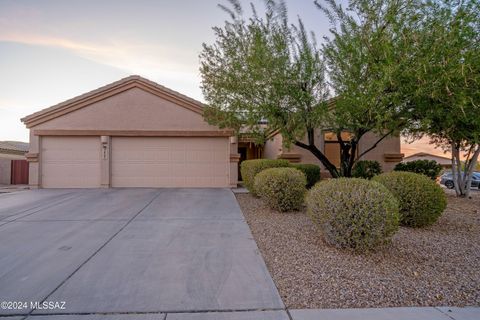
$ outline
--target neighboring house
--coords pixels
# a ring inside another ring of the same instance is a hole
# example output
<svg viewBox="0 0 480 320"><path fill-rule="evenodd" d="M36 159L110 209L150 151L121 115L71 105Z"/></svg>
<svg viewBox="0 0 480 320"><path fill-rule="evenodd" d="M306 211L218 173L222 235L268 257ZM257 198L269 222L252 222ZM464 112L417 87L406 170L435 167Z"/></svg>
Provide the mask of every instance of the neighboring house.
<svg viewBox="0 0 480 320"><path fill-rule="evenodd" d="M14 177L25 175L22 171L26 165L21 163L26 160L25 155L28 151L28 143L21 142L17 141L0 141L0 184L12 184L12 173Z"/></svg>
<svg viewBox="0 0 480 320"><path fill-rule="evenodd" d="M282 146L281 135L273 133L264 146L257 146L246 134L236 138L233 130L222 129L208 124L203 118L203 104L172 90L138 76L131 76L28 116L21 119L30 130L30 148L27 157L30 168L30 187L58 188L133 187L236 187L238 180L238 163L243 160L263 157L270 158L286 158L293 162L320 163L307 151L293 146L289 151ZM402 159L399 138L386 139L364 158L380 161L386 172ZM339 157L338 143L333 140L331 134L318 132L317 140L319 148L335 163ZM374 142L374 136L366 136L360 147L359 153Z"/></svg>
<svg viewBox="0 0 480 320"><path fill-rule="evenodd" d="M452 164L451 161L453 161L449 158L431 154L423 152L419 152L421 153L416 153L407 157L404 158L402 162L407 162L419 160L431 160L435 161L439 164L445 169L450 169Z"/></svg>

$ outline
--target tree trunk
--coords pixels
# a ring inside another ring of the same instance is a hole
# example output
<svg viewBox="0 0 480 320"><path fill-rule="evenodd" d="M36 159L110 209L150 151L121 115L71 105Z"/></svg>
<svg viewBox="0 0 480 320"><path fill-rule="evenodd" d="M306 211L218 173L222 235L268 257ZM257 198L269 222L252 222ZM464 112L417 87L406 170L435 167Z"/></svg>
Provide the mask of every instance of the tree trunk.
<svg viewBox="0 0 480 320"><path fill-rule="evenodd" d="M358 143L357 139L353 139L348 142L341 141L340 144L341 172L340 171L341 176L346 177L352 177L352 172L353 166L356 161L356 151Z"/></svg>
<svg viewBox="0 0 480 320"><path fill-rule="evenodd" d="M341 134L337 134L337 137L340 144L340 172L316 146L314 142L314 129L307 129L308 144L299 141L295 141L294 144L302 148L310 151L322 164L329 172L333 178L344 177L351 177L354 164L363 156L372 150L376 148L379 143L387 137L391 135L393 131L389 131L382 136L370 147L357 156L357 150L360 140L366 132L364 131L355 133L355 138L347 142L342 140Z"/></svg>
<svg viewBox="0 0 480 320"><path fill-rule="evenodd" d="M322 164L329 172L333 178L338 178L340 175L337 169L320 150L316 147L315 142L314 133L314 129L307 129L308 144L299 141L295 141L294 144L297 146L307 150L311 152Z"/></svg>
<svg viewBox="0 0 480 320"><path fill-rule="evenodd" d="M472 145L470 150L474 150L472 155L470 158L470 152L465 162L465 166L462 171L462 163L460 157L460 142L451 142L452 150L452 174L456 195L459 197L469 197L471 186L471 182L473 174L474 169L479 157L480 153L480 145Z"/></svg>

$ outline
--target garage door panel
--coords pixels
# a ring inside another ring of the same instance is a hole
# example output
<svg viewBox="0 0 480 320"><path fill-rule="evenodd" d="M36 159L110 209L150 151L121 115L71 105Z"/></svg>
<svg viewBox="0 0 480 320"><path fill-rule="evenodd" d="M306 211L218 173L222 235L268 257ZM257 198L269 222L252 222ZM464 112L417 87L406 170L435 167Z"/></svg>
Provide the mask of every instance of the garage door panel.
<svg viewBox="0 0 480 320"><path fill-rule="evenodd" d="M229 152L228 148L229 142L228 138L184 137L113 137L112 142L112 187L125 187L129 186L138 187L227 187L229 176Z"/></svg>
<svg viewBox="0 0 480 320"><path fill-rule="evenodd" d="M42 186L45 188L91 188L100 186L100 164L101 150L99 137L42 137L42 144L41 160L42 166Z"/></svg>

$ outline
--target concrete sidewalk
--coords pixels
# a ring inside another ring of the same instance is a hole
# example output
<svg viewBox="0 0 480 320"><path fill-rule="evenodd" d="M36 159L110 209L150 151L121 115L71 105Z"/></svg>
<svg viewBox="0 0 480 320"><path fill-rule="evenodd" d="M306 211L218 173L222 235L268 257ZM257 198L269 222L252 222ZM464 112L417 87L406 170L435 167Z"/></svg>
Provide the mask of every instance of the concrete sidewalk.
<svg viewBox="0 0 480 320"><path fill-rule="evenodd" d="M130 314L121 313L109 314L96 314L54 315L36 315L25 317L5 317L0 319L17 320L118 320L475 320L480 319L480 308L474 307L459 308L455 307L450 308L446 307L402 307L398 308L375 308L353 309L311 309L293 310L247 311L225 312L196 312L192 313L184 312L160 313Z"/></svg>
<svg viewBox="0 0 480 320"><path fill-rule="evenodd" d="M354 309L312 309L290 310L291 320L368 320L453 320L475 320L480 319L480 308L476 307L467 307L463 308L453 307L401 307L397 308L372 308Z"/></svg>

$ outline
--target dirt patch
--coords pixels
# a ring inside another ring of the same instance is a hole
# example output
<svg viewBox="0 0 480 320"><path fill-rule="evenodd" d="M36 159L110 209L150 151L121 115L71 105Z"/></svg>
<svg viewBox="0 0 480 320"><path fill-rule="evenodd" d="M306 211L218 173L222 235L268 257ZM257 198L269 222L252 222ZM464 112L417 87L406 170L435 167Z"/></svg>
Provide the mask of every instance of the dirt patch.
<svg viewBox="0 0 480 320"><path fill-rule="evenodd" d="M363 255L334 248L324 242L320 233L312 223L304 211L291 213L279 213L271 210L259 199L247 194L236 194L237 198L269 270L287 307L292 308L335 308L413 306L455 306L480 305L480 193L476 192L471 199L458 199L448 193L448 207L440 219L433 226L421 229L401 228L395 236L391 245L383 250Z"/></svg>

